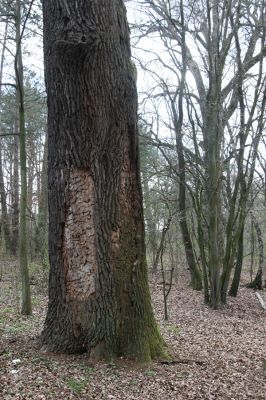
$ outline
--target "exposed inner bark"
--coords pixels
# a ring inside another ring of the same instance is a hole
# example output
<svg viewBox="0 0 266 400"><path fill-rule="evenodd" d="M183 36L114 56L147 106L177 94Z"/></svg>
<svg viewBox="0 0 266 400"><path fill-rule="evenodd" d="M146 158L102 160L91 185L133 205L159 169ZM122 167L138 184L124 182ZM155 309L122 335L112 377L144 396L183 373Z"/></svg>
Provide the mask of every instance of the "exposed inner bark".
<svg viewBox="0 0 266 400"><path fill-rule="evenodd" d="M67 296L71 299L84 300L96 291L95 285L96 275L98 270L96 257L95 238L95 233L93 216L95 203L94 194L94 185L88 171L75 169L70 172L68 188L69 204L65 221L64 236L64 262L66 277L66 288Z"/></svg>

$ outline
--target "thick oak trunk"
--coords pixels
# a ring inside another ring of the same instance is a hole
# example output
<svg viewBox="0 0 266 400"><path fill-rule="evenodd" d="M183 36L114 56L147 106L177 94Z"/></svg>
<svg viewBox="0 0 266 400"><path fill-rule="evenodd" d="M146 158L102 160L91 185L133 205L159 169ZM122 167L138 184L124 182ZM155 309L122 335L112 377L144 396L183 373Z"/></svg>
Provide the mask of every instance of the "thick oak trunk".
<svg viewBox="0 0 266 400"><path fill-rule="evenodd" d="M49 248L51 265L48 312L42 337L48 350L66 352L87 352L97 357L127 356L141 360L147 360L163 353L163 342L158 332L152 311L148 287L145 255L143 214L138 162L137 127L137 99L130 58L129 35L125 9L122 0L87 0L86 2L47 0L43 3L44 13L44 37L46 80L48 96L48 179L50 223L49 234Z"/></svg>

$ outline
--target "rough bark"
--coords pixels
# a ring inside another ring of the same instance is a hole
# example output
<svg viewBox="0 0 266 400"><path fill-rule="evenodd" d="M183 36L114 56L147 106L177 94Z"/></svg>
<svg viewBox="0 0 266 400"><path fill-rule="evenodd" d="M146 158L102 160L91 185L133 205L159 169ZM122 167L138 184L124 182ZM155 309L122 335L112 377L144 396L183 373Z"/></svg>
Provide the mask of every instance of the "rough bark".
<svg viewBox="0 0 266 400"><path fill-rule="evenodd" d="M48 99L48 196L50 223L49 232L49 251L51 268L49 290L49 308L42 336L45 347L51 351L68 352L87 352L98 358L108 358L116 356L123 356L146 361L165 353L164 344L157 329L151 306L146 269L142 201L138 162L137 123L137 103L135 81L131 74L129 36L125 7L122 0L106 0L79 2L70 0L66 3L58 0L48 0L43 3L44 15L44 44L46 79Z"/></svg>

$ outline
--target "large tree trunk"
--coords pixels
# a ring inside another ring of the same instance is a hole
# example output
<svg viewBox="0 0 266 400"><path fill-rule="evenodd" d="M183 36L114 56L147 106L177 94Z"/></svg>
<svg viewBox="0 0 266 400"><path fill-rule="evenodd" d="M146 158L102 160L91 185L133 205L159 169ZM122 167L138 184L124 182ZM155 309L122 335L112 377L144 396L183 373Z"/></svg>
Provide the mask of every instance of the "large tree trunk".
<svg viewBox="0 0 266 400"><path fill-rule="evenodd" d="M144 230L141 189L138 165L137 124L137 99L130 58L129 35L125 8L122 0L106 0L79 2L70 0L66 3L58 0L47 0L43 2L44 14L44 40L46 79L48 98L48 174L50 225L49 232L49 247L51 268L49 291L49 307L42 338L46 348L51 351L68 352L88 352L96 357L128 356L140 360L148 360L164 353L164 345L155 323L150 300L145 257Z"/></svg>

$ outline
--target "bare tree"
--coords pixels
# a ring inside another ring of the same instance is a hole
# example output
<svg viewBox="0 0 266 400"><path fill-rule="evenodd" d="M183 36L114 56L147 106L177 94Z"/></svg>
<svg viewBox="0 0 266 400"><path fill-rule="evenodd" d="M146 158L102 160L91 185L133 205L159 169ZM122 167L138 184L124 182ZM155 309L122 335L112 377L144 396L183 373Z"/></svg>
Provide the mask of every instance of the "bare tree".
<svg viewBox="0 0 266 400"><path fill-rule="evenodd" d="M198 231L198 247L201 257L204 280L205 302L209 299L212 307L216 308L222 303L226 302L228 286L235 261L241 254L239 244L244 230L248 197L255 170L256 156L264 125L265 100L264 57L266 53L265 42L265 25L263 21L265 13L265 3L257 2L257 8L245 1L232 1L226 2L205 0L198 3L192 2L144 0L138 2L142 12L142 20L134 26L136 39L135 43L139 51L142 38L155 40L163 48L160 54L155 50L145 50L145 56L139 64L160 84L150 90L149 97L170 103L179 103L179 107L175 106L177 114L176 120L181 123L183 112L180 107L180 97L183 91L182 84L182 74L187 67L185 91L183 95L188 103L183 124L182 133L187 132L187 150L179 140L178 147L179 160L183 148L187 170L195 176L197 192L188 188L197 215ZM224 197L225 183L225 172L230 178L231 171L236 168L238 178L229 180L233 186L230 199ZM207 246L202 244L201 235L206 238ZM169 124L169 130L173 130L173 119ZM184 170L179 164L179 175ZM157 73L158 64L163 73Z"/></svg>

